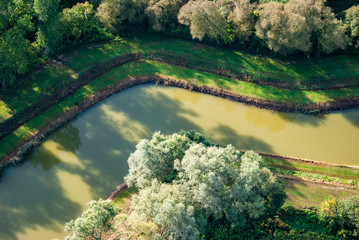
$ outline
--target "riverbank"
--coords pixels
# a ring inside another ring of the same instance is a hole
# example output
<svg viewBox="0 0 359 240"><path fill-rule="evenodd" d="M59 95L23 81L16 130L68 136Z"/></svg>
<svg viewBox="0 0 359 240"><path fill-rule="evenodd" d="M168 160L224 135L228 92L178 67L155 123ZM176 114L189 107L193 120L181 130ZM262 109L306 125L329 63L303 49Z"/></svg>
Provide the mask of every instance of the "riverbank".
<svg viewBox="0 0 359 240"><path fill-rule="evenodd" d="M61 87L52 86L50 91L30 99L26 94L20 103L26 99L30 100L28 104L1 115L1 162L3 166L18 160L19 156L56 127L73 118L91 106L118 91L140 84L153 83L179 87L227 98L258 106L275 110L314 113L321 113L353 107L359 105L359 88L339 88L335 85L332 90L309 91L291 90L270 86L266 82L269 78L252 77L245 74L239 75L238 66L236 72L230 69L233 64L234 56L223 50L227 55L223 58L228 60L219 67L213 69L210 64L199 64L198 53L192 53L196 57L192 62L187 58L172 55L175 53L184 54L175 43L169 50L171 54L161 52L151 53L134 53L116 56L131 50L117 49L112 52L98 53L97 58L93 57L92 61L99 60L99 63L90 64L78 72L68 71L71 79L61 79ZM60 77L64 77L65 64L70 65L85 58L75 51L71 56L60 56L56 59L64 59L62 63L52 60L48 65L32 74L29 78L43 74L51 79L47 82L53 83ZM203 45L193 44L196 49L200 52L206 51L205 57L209 58L213 53L220 50ZM87 50L97 50L105 45L89 45ZM264 85L254 84L251 79L259 79ZM45 71L49 69L55 71L53 76ZM181 42L179 46L188 45L188 42ZM125 46L132 45L128 41ZM257 60L263 64L263 59ZM346 87L348 83L342 82ZM107 45L107 50L112 49ZM143 49L132 50L135 52ZM63 73L57 75L58 71ZM353 75L351 79L356 79Z"/></svg>

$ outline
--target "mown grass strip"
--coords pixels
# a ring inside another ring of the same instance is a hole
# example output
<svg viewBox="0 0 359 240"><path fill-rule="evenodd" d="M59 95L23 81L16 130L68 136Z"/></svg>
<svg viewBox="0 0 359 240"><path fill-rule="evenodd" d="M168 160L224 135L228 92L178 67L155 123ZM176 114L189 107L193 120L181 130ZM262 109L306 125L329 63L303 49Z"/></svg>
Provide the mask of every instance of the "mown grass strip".
<svg viewBox="0 0 359 240"><path fill-rule="evenodd" d="M285 179L281 179L284 185L286 192L288 196L286 203L291 205L300 206L315 207L319 208L320 204L324 201L331 197L339 199L345 199L354 196L359 196L359 191L356 189L345 188L336 186L324 185L319 183L307 182L295 180Z"/></svg>

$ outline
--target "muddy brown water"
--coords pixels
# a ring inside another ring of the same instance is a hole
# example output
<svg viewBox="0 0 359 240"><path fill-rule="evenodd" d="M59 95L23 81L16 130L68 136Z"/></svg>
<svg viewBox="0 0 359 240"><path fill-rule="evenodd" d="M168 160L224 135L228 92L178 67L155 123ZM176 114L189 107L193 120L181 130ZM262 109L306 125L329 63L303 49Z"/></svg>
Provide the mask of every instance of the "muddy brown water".
<svg viewBox="0 0 359 240"><path fill-rule="evenodd" d="M85 208L85 203L92 199L104 198L121 182L128 169L127 158L141 138L148 138L155 131L166 133L195 129L201 131L210 141L223 145L231 143L240 150L251 149L263 152L274 153L338 164L359 165L359 109L334 113L320 117L269 111L211 96L175 88L146 85L132 88L115 95L91 108L72 122L62 127L49 136L42 144L27 155L27 161L23 165L5 170L0 185L0 239L14 240L19 239L62 239L66 234L63 229L66 222L79 216Z"/></svg>

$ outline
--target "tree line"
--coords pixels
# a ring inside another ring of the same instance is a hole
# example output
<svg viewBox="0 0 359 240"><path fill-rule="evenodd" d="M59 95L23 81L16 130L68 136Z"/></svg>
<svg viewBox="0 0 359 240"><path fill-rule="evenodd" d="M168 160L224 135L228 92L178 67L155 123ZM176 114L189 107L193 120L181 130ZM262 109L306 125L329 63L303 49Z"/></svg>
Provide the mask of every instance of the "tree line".
<svg viewBox="0 0 359 240"><path fill-rule="evenodd" d="M81 43L109 39L125 34L134 29L138 31L153 32L170 36L179 36L183 38L190 38L239 49L246 49L255 53L272 52L278 55L315 55L328 54L339 49L346 49L350 51L359 51L359 5L347 9L341 19L337 19L332 9L328 7L325 0L170 0L91 0L87 1L71 0L10 0L0 2L0 78L3 88L14 80L16 76L27 72L34 66L44 61L48 55L54 54L63 48Z"/></svg>

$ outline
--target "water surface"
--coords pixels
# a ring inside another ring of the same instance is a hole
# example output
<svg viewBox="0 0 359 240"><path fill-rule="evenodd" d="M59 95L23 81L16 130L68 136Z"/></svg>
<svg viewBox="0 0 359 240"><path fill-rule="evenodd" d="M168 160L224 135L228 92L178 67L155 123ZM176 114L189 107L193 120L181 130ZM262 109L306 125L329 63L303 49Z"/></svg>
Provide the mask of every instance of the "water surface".
<svg viewBox="0 0 359 240"><path fill-rule="evenodd" d="M104 198L121 182L128 169L127 158L141 138L149 138L155 130L167 133L195 129L201 131L210 141L224 145L231 143L239 149L252 149L264 152L275 153L333 163L359 165L359 110L347 111L319 117L275 112L252 107L222 99L180 89L148 85L133 88L111 97L87 111L75 120L51 134L48 139L28 155L28 160L20 167L7 169L0 184L0 239L43 239L62 238L67 234L63 232L64 223L79 216L85 208L84 204L92 199Z"/></svg>

